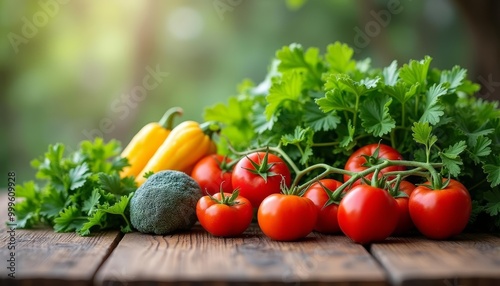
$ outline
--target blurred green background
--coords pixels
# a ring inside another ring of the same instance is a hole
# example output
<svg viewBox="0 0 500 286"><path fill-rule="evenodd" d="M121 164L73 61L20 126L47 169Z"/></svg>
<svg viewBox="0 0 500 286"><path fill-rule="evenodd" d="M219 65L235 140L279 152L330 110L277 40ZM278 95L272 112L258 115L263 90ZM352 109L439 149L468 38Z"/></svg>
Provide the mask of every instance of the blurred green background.
<svg viewBox="0 0 500 286"><path fill-rule="evenodd" d="M101 134L107 141L115 137L125 145L140 128L149 122L158 120L167 108L180 105L185 112L182 118L202 121L203 108L224 100L235 92L237 84L247 77L256 83L263 80L275 51L295 41L305 47L318 46L323 52L329 43L342 41L356 48L356 59L371 57L374 66L386 66L395 58L400 64L429 55L434 58L432 65L444 69L457 64L469 69L470 80L490 83L483 90L483 97L495 98L497 92L499 74L493 69L498 66L498 58L482 60L487 52L477 47L497 47L495 43L485 44L478 35L476 21L463 1L443 0L412 1L408 0L370 1L328 0L324 1L214 0L124 1L120 0L98 1L59 0L21 1L0 0L0 28L3 35L0 50L1 75L0 79L2 88L0 110L2 129L0 152L1 174L16 171L18 182L35 178L29 162L44 153L50 143L62 142L74 150L81 141ZM498 19L498 5L490 1L469 1L481 5L495 5ZM500 39L498 26L492 30ZM479 14L492 9L485 6ZM0 186L8 184L5 178Z"/></svg>

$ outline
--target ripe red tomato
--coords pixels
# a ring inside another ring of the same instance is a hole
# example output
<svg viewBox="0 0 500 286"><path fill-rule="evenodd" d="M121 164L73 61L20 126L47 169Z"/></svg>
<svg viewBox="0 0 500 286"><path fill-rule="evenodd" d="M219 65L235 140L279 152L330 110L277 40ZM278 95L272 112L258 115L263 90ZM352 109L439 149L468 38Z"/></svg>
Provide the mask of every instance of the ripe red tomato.
<svg viewBox="0 0 500 286"><path fill-rule="evenodd" d="M208 194L213 195L220 192L221 188L223 192L232 193L233 190L231 180L231 171L226 169L226 165L232 160L219 154L212 154L214 155L209 155L203 158L195 164L190 176L199 184L204 194Z"/></svg>
<svg viewBox="0 0 500 286"><path fill-rule="evenodd" d="M257 216L259 225L263 233L271 239L281 241L294 241L306 237L313 229L316 224L318 213L316 206L310 199L294 195L287 195L281 194L273 194L265 198L258 209Z"/></svg>
<svg viewBox="0 0 500 286"><path fill-rule="evenodd" d="M425 236L432 239L447 239L462 232L465 228L469 220L472 208L471 198L469 193L465 186L456 180L451 179L448 185L442 189L438 190L433 190L424 185L418 186L412 193L409 200L409 209L410 215L417 229Z"/></svg>
<svg viewBox="0 0 500 286"><path fill-rule="evenodd" d="M253 209L249 201L243 197L236 195L232 201L225 201L223 200L231 197L235 194L225 193L223 198L220 192L211 197L207 195L199 199L196 208L197 217L202 227L214 236L221 236L225 237L230 236L236 236L242 234L247 229L251 222L253 217Z"/></svg>
<svg viewBox="0 0 500 286"><path fill-rule="evenodd" d="M280 193L280 186L283 179L287 187L290 186L291 180L291 174L289 169L285 162L279 157L273 154L264 152L254 152L242 158L234 167L232 175L232 189L239 189L240 195L248 199L255 208L258 208L261 202L268 196L275 193Z"/></svg>
<svg viewBox="0 0 500 286"><path fill-rule="evenodd" d="M338 210L338 219L339 225L344 234L357 243L363 244L383 240L393 233L398 221L398 205L395 199L385 190L367 185L362 184L353 187L341 201Z"/></svg>
<svg viewBox="0 0 500 286"><path fill-rule="evenodd" d="M393 160L401 160L403 159L401 155L398 151L391 147L387 145L375 143L376 144L370 144L360 148L353 153L351 155L348 159L344 168L345 170L355 172L359 172L367 169L369 164L377 164L376 160L373 162L368 162L364 156L374 156L374 155L378 147L378 156L375 158L379 158ZM403 166L390 166L380 170L379 177L382 177L383 174L387 172L404 170L406 168ZM373 177L373 173L372 173L364 177L369 180ZM348 180L352 176L344 175L344 182ZM353 185L357 185L361 183L361 180L357 180Z"/></svg>
<svg viewBox="0 0 500 286"><path fill-rule="evenodd" d="M327 192L334 191L343 184L337 180L329 179L323 179L318 182L314 183L308 188L304 194L304 197L309 198L316 206L318 210L318 218L314 230L323 233L336 233L340 232L340 229L337 218L338 204L333 203L327 206L324 205L329 201L329 197ZM326 187L329 190L325 190Z"/></svg>
<svg viewBox="0 0 500 286"><path fill-rule="evenodd" d="M414 225L409 212L408 201L409 203L409 197L415 188L415 185L407 181L401 181L400 183L399 190L407 195L407 197L399 197L395 198L398 205L399 218L395 231L394 229L394 234L398 235L399 234L403 234L414 228Z"/></svg>

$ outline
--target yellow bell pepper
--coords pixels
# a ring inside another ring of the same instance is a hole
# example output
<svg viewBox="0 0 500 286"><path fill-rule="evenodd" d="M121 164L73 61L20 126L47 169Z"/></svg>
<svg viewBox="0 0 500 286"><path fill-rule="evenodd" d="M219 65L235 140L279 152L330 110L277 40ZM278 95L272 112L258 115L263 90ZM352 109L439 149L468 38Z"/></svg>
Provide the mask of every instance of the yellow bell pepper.
<svg viewBox="0 0 500 286"><path fill-rule="evenodd" d="M215 145L211 137L214 132L219 130L219 126L211 122L207 122L200 124L194 121L185 121L176 126L146 165L140 174L136 178L136 182L139 186L147 180L143 176L150 171L155 173L162 170L176 170L185 172L189 172L193 165L202 158L214 150Z"/></svg>
<svg viewBox="0 0 500 286"><path fill-rule="evenodd" d="M159 122L151 122L144 126L132 139L120 155L128 159L130 165L124 168L123 169L120 174L121 177L132 176L137 177L157 150L169 135L173 127L173 120L175 115L182 115L183 111L179 106L168 109Z"/></svg>

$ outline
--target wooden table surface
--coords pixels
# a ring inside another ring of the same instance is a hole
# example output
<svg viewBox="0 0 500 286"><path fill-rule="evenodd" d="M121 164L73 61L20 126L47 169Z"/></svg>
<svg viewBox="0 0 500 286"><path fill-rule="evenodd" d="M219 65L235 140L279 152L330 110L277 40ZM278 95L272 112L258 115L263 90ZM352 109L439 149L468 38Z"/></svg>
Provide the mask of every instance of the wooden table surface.
<svg viewBox="0 0 500 286"><path fill-rule="evenodd" d="M0 247L0 285L162 285L179 284L183 285L200 284L296 284L371 285L500 285L500 234L462 234L449 241L433 241L420 237L390 238L383 242L363 246L353 243L343 235L324 235L313 233L303 240L296 242L278 242L269 240L260 231L256 224L238 238L215 238L205 232L198 224L191 231L169 235L146 235L135 232L124 235L116 231L104 232L88 237L80 237L73 233L55 233L51 229L15 230L14 240L15 250L8 250L9 242L13 241L6 227L2 227ZM3 195L0 217L2 222L6 220L6 201ZM8 270L10 257L15 257L15 269ZM14 270L15 278L8 277Z"/></svg>

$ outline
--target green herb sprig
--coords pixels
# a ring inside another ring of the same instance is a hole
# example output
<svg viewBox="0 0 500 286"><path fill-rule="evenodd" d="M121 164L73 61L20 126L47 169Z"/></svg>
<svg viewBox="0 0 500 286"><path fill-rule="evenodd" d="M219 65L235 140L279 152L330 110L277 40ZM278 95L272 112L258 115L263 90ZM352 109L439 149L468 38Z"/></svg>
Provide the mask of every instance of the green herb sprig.
<svg viewBox="0 0 500 286"><path fill-rule="evenodd" d="M61 144L50 145L43 157L32 161L32 166L37 170L36 177L45 185L41 186L34 181L29 181L17 187L16 195L19 200L15 205L16 223L17 228L32 228L38 225L51 225L56 232L69 232L74 231L83 236L89 235L93 232L108 229L119 229L123 232L133 231L129 222L128 203L137 187L133 177L120 178L119 171L128 164L127 160L118 156L121 150L120 143L114 139L105 144L101 138L97 138L93 141L83 141L78 150L70 154L65 154L65 146Z"/></svg>

